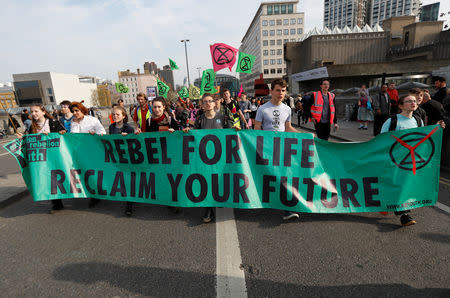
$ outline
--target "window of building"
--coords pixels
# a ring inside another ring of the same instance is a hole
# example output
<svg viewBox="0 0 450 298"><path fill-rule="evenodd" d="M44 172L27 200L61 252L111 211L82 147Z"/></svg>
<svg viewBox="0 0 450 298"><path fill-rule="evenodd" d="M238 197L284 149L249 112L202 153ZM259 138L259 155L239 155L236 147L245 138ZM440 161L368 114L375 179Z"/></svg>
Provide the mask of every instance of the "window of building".
<svg viewBox="0 0 450 298"><path fill-rule="evenodd" d="M277 62L278 64L282 64L282 59L278 59Z"/></svg>
<svg viewBox="0 0 450 298"><path fill-rule="evenodd" d="M275 30L270 30L270 36L275 36Z"/></svg>
<svg viewBox="0 0 450 298"><path fill-rule="evenodd" d="M282 49L277 49L277 55L282 55Z"/></svg>
<svg viewBox="0 0 450 298"><path fill-rule="evenodd" d="M279 14L280 12L280 5L274 5L274 14Z"/></svg>
<svg viewBox="0 0 450 298"><path fill-rule="evenodd" d="M286 5L281 5L281 14L286 14Z"/></svg>
<svg viewBox="0 0 450 298"><path fill-rule="evenodd" d="M293 38L289 41L294 42L297 40L294 38Z"/></svg>
<svg viewBox="0 0 450 298"><path fill-rule="evenodd" d="M270 46L275 45L275 40L270 40L270 45L272 45Z"/></svg>
<svg viewBox="0 0 450 298"><path fill-rule="evenodd" d="M290 23L291 25L295 25L296 23L296 19L294 18L292 19L290 19Z"/></svg>
<svg viewBox="0 0 450 298"><path fill-rule="evenodd" d="M49 95L53 95L53 93L52 88L47 88L47 92Z"/></svg>
<svg viewBox="0 0 450 298"><path fill-rule="evenodd" d="M49 101L53 103L54 103L54 97L53 96L49 96Z"/></svg>
<svg viewBox="0 0 450 298"><path fill-rule="evenodd" d="M270 63L271 65L275 65L276 63L276 59L270 59Z"/></svg>
<svg viewBox="0 0 450 298"><path fill-rule="evenodd" d="M263 50L263 56L267 56L268 54L268 50Z"/></svg>
<svg viewBox="0 0 450 298"><path fill-rule="evenodd" d="M270 54L271 56L275 55L275 49L271 49L273 50L270 50Z"/></svg>
<svg viewBox="0 0 450 298"><path fill-rule="evenodd" d="M277 71L278 74L281 74L282 72L282 68L278 68Z"/></svg>
<svg viewBox="0 0 450 298"><path fill-rule="evenodd" d="M277 41L277 45L282 45L282 39L278 39Z"/></svg>
<svg viewBox="0 0 450 298"><path fill-rule="evenodd" d="M294 28L295 29L290 29L290 33L291 35L295 35L296 33L296 29Z"/></svg>
<svg viewBox="0 0 450 298"><path fill-rule="evenodd" d="M293 4L288 4L288 12L289 14L293 13Z"/></svg>
<svg viewBox="0 0 450 298"><path fill-rule="evenodd" d="M282 20L281 19L277 19L276 22L277 26L280 25L282 25Z"/></svg>
<svg viewBox="0 0 450 298"><path fill-rule="evenodd" d="M283 25L289 25L289 19L284 19L283 21Z"/></svg>
<svg viewBox="0 0 450 298"><path fill-rule="evenodd" d="M269 74L269 70L268 69L264 69L264 74Z"/></svg>
<svg viewBox="0 0 450 298"><path fill-rule="evenodd" d="M298 24L302 24L303 23L303 19L302 18L298 18L297 21Z"/></svg>
<svg viewBox="0 0 450 298"><path fill-rule="evenodd" d="M265 65L269 65L269 60L264 60L263 63Z"/></svg>
<svg viewBox="0 0 450 298"><path fill-rule="evenodd" d="M297 34L302 34L303 33L302 28L297 28Z"/></svg>
<svg viewBox="0 0 450 298"><path fill-rule="evenodd" d="M274 26L275 24L275 20L270 20L269 23L270 26Z"/></svg>
<svg viewBox="0 0 450 298"><path fill-rule="evenodd" d="M271 74L275 74L276 70L277 69L271 69L270 72Z"/></svg>
<svg viewBox="0 0 450 298"><path fill-rule="evenodd" d="M278 35L282 35L282 29L277 29L276 34Z"/></svg>
<svg viewBox="0 0 450 298"><path fill-rule="evenodd" d="M268 30L264 30L262 31L263 35L264 36L268 36Z"/></svg>
<svg viewBox="0 0 450 298"><path fill-rule="evenodd" d="M267 20L263 20L262 22L262 26L267 26L268 25L268 21Z"/></svg>
<svg viewBox="0 0 450 298"><path fill-rule="evenodd" d="M268 5L267 8L267 13L268 15L272 15L273 13L273 6L272 5Z"/></svg>
<svg viewBox="0 0 450 298"><path fill-rule="evenodd" d="M263 40L263 46L268 46L268 40Z"/></svg>
<svg viewBox="0 0 450 298"><path fill-rule="evenodd" d="M289 29L284 29L283 31L284 35L289 35Z"/></svg>
<svg viewBox="0 0 450 298"><path fill-rule="evenodd" d="M287 43L289 40L288 39L284 39L283 43Z"/></svg>

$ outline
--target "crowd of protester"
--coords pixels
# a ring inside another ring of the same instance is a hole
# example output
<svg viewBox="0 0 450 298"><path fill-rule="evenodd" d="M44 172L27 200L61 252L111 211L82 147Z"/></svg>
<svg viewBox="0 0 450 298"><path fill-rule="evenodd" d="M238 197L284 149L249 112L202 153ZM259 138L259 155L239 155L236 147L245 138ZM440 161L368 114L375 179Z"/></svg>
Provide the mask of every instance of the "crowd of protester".
<svg viewBox="0 0 450 298"><path fill-rule="evenodd" d="M335 95L328 91L331 81L327 79L321 80L319 91L313 92L294 98L286 95L287 84L284 80L278 79L271 84L271 98L266 102L261 98L248 98L246 93L242 92L237 98L232 98L229 89L222 89L221 94L204 94L200 100L192 101L188 98L168 102L164 97L157 97L150 101L144 93L138 93L136 100L138 105L129 107L128 114L122 99L113 105L109 117L109 134L119 134L123 135L167 131L172 132L180 130L187 132L192 129L214 129L233 128L237 130L248 129L294 132L300 132L291 125L291 115L297 114L298 125L312 121L318 138L328 140L332 128L336 130L339 128L335 105ZM380 92L371 95L364 84L359 90L358 109L358 120L361 124L360 129L367 129L368 122L374 121L374 135L391 130L399 130L427 125L440 124L443 128L450 117L450 94L444 78L438 78L435 84L437 91L432 96L428 90L412 88L408 94L400 97L393 83L381 85ZM26 108L20 116L25 128L23 133L16 131L18 137L31 133L86 133L102 135L107 133L101 122L101 114L84 106L83 102L71 102L66 100L61 102L59 111L48 112L42 104L33 104L28 112ZM401 224L405 226L416 223L408 211L396 212L400 217ZM205 224L214 220L214 208L205 208L202 219ZM52 212L63 209L62 200L52 200ZM286 211L282 217L286 220L299 217L298 213ZM125 206L125 214L130 217L133 212L133 203L127 202ZM99 204L99 199L90 199L89 207ZM179 212L180 208L170 208L175 212ZM19 123L15 123L14 127L19 128ZM128 123L130 117L134 125Z"/></svg>

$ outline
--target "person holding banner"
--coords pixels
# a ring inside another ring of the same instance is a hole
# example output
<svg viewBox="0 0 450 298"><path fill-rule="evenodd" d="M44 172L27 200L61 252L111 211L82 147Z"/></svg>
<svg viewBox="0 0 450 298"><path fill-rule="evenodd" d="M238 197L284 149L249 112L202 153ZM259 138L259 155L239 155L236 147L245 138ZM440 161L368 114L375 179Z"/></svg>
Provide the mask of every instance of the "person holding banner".
<svg viewBox="0 0 450 298"><path fill-rule="evenodd" d="M99 120L93 116L88 115L89 111L81 102L72 102L70 106L71 111L73 112L74 118L72 119L70 131L72 133L88 133L92 135L96 134L101 135L105 135L106 131ZM91 208L98 204L99 199L90 198L89 207Z"/></svg>
<svg viewBox="0 0 450 298"><path fill-rule="evenodd" d="M153 112L151 116L147 121L146 125L147 129L147 132L160 132L167 131L171 133L177 130L180 130L180 126L174 118L170 116L170 110L163 96L159 96L152 100L152 104ZM179 207L168 207L175 213L180 212L181 208ZM132 202L128 202L127 206L129 205L130 211L132 207ZM140 130L135 133L140 134Z"/></svg>
<svg viewBox="0 0 450 298"><path fill-rule="evenodd" d="M312 104L310 109L311 113L310 119L314 124L317 137L324 140L328 140L330 135L332 125L336 131L339 128L335 111L335 102L334 104L335 95L329 92L330 82L328 79L322 79L320 85L321 90L317 92L313 92L312 97Z"/></svg>
<svg viewBox="0 0 450 298"><path fill-rule="evenodd" d="M31 112L32 122L30 128L24 133L29 134L36 134L41 133L46 134L55 132L64 133L66 132L65 128L59 121L54 119L48 112L42 104L33 104L31 107ZM58 210L64 209L64 207L61 199L54 199L56 200L51 200L52 204L52 209L48 212L51 214ZM22 138L24 136L20 133L16 133L18 138Z"/></svg>
<svg viewBox="0 0 450 298"><path fill-rule="evenodd" d="M291 108L287 105L282 103L286 95L287 84L285 80L281 79L275 79L271 85L271 100L259 107L256 114L254 130L264 130L286 132L300 132L291 126ZM299 218L299 214L289 211L284 212L283 220L287 220L295 218Z"/></svg>
<svg viewBox="0 0 450 298"><path fill-rule="evenodd" d="M414 115L414 111L418 109L418 103L416 98L412 95L401 96L398 102L398 107L401 113L393 116L386 121L383 125L381 129L381 134L389 131L409 129L412 128L416 128L424 125L423 121L418 115ZM409 214L410 210L405 210L403 211L396 211L394 215L400 215L400 221L402 226L407 226L416 224L416 222ZM444 128L445 128L445 121L440 120L437 124Z"/></svg>
<svg viewBox="0 0 450 298"><path fill-rule="evenodd" d="M124 136L134 133L134 129L127 123L128 121L128 117L125 108L122 106L118 105L113 108L112 114L112 118L113 122L109 127L109 134L120 134ZM125 213L128 217L132 215L132 202L126 202Z"/></svg>
<svg viewBox="0 0 450 298"><path fill-rule="evenodd" d="M201 100L201 105L204 113L197 117L196 121L194 125L194 129L218 129L229 128L230 126L228 119L222 112L215 110L215 102L212 94L208 93L204 93ZM202 217L202 221L205 223L209 223L215 219L214 207L204 207L204 214ZM182 129L186 133L190 131L189 127ZM236 131L241 129L235 126Z"/></svg>
<svg viewBox="0 0 450 298"><path fill-rule="evenodd" d="M150 119L152 112L151 107L148 101L147 96L143 93L138 93L137 97L136 97L139 105L134 111L133 115L133 119L137 126L137 131L142 132L147 132L148 130L146 125L147 125L149 119Z"/></svg>

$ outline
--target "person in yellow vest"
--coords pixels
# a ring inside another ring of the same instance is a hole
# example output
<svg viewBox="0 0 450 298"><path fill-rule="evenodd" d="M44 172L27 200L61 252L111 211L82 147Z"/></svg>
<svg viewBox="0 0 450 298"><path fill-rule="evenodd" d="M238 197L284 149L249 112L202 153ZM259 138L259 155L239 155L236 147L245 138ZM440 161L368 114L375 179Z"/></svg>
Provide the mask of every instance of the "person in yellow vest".
<svg viewBox="0 0 450 298"><path fill-rule="evenodd" d="M248 125L242 112L240 109L239 105L235 100L231 98L231 94L229 90L225 88L223 90L223 101L224 99L223 105L227 107L233 116L232 120L231 118L232 127L237 127L242 128L241 125L241 119L245 129L248 129Z"/></svg>
<svg viewBox="0 0 450 298"><path fill-rule="evenodd" d="M329 92L330 82L328 79L322 79L320 85L321 90L317 92L313 92L313 103L311 107L311 114L310 119L314 124L317 137L324 140L328 140L330 135L331 127L333 125L336 131L339 127L337 123L335 104L335 95Z"/></svg>
<svg viewBox="0 0 450 298"><path fill-rule="evenodd" d="M148 131L147 126L147 122L150 117L151 117L151 113L152 113L150 104L148 102L147 96L143 93L139 93L137 96L137 100L139 105L135 110L133 114L133 119L137 126L137 132L146 132Z"/></svg>

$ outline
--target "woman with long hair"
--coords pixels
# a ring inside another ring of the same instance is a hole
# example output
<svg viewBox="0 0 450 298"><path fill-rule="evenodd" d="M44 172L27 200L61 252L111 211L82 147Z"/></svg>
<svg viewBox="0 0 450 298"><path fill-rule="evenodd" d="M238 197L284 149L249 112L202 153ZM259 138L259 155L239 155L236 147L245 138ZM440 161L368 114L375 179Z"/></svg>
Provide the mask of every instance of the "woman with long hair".
<svg viewBox="0 0 450 298"><path fill-rule="evenodd" d="M45 108L42 104L33 104L31 107L31 125L27 131L24 132L27 134L36 134L41 133L46 134L56 132L65 133L65 129L59 121L54 119ZM64 209L64 207L61 199L54 199L56 200L51 200L52 204L52 209L48 212L51 214L55 211ZM21 138L24 136L20 133L17 133L17 137Z"/></svg>
<svg viewBox="0 0 450 298"><path fill-rule="evenodd" d="M412 95L401 96L398 102L398 106L400 113L393 116L386 121L383 125L381 129L381 133L384 133L390 131L402 130L424 126L424 122L418 115L414 115L414 111L416 111L418 107L418 102L416 98ZM414 225L416 222L410 215L410 210L406 210L402 211L395 211L395 215L400 215L400 221L402 226ZM445 129L445 122L441 120L435 123Z"/></svg>

